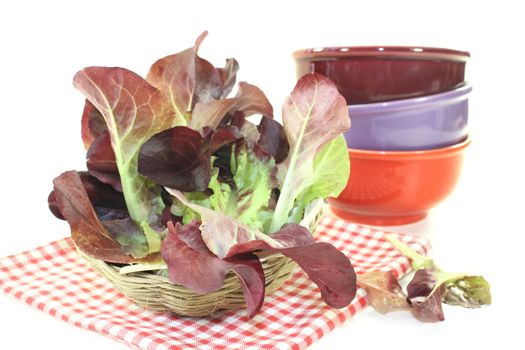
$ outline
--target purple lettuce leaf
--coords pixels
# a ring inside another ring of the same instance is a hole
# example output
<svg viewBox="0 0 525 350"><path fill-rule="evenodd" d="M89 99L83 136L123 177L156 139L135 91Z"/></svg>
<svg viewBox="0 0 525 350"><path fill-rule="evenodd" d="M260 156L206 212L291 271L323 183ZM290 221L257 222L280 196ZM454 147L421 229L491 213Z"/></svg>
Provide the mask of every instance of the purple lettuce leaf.
<svg viewBox="0 0 525 350"><path fill-rule="evenodd" d="M283 162L287 158L289 151L289 146L284 131L283 126L270 117L263 116L257 128L259 132L260 136L257 143L263 150L271 155L277 164Z"/></svg>
<svg viewBox="0 0 525 350"><path fill-rule="evenodd" d="M159 196L159 186L139 175L137 169L137 161L140 148L151 136L176 124L177 120L170 109L165 96L158 90L136 74L123 68L89 67L77 73L74 78L74 86L80 90L102 115L108 128L124 195L129 213L133 220L139 223L153 221L152 217L159 216L162 208Z"/></svg>
<svg viewBox="0 0 525 350"><path fill-rule="evenodd" d="M236 110L241 112L247 117L256 114L260 114L269 117L273 117L273 108L271 104L263 92L257 86L244 82L239 82L238 87L238 91L235 97L238 101L236 106Z"/></svg>
<svg viewBox="0 0 525 350"><path fill-rule="evenodd" d="M226 275L232 270L237 276L241 284L250 318L254 316L261 307L264 299L265 279L261 264L257 256L251 253L247 253L228 259L221 259L210 252L201 237L200 227L201 223L197 220L185 225L168 223L168 233L161 246L161 254L168 267L168 277L172 283L184 286L196 293L208 293L218 290L223 286Z"/></svg>
<svg viewBox="0 0 525 350"><path fill-rule="evenodd" d="M210 154L213 154L220 149L225 146L232 144L232 143L241 139L244 137L237 128L233 127L226 126L222 126L217 129L209 134L210 142Z"/></svg>
<svg viewBox="0 0 525 350"><path fill-rule="evenodd" d="M235 62L227 62L227 66L223 69L219 70L210 63L198 56L198 49L208 33L204 31L197 39L193 47L176 54L165 57L156 61L151 67L146 79L151 84L163 92L168 98L172 111L183 120L183 125L187 124L191 118L191 113L196 103L219 99L227 92L231 91L231 85L237 69Z"/></svg>
<svg viewBox="0 0 525 350"><path fill-rule="evenodd" d="M298 82L291 94L284 103L282 113L284 131L290 147L289 156L283 164L286 168L280 195L271 224L270 231L273 232L279 230L287 222L296 198L313 183L314 167L314 158L323 146L339 136L351 126L345 99L338 92L335 84L325 77L314 73L303 76Z"/></svg>
<svg viewBox="0 0 525 350"><path fill-rule="evenodd" d="M181 190L186 192L205 191L208 187L211 175L211 170L209 146L209 141L207 137L202 137L200 133L187 127L182 126L178 126L161 132L152 137L142 146L138 160L138 170L141 175L147 177L164 186Z"/></svg>
<svg viewBox="0 0 525 350"><path fill-rule="evenodd" d="M102 115L96 108L93 104L86 99L84 108L81 120L81 131L83 143L85 148L88 149L89 147L103 132L107 130L107 126Z"/></svg>
<svg viewBox="0 0 525 350"><path fill-rule="evenodd" d="M418 319L425 322L435 322L444 320L444 313L442 307L442 301L444 289L444 286L437 284L435 276L429 269L421 269L416 271L415 275L411 281L407 286L407 302L411 305L413 315Z"/></svg>
<svg viewBox="0 0 525 350"><path fill-rule="evenodd" d="M383 314L393 311L408 309L409 307L406 297L401 288L393 271L372 271L357 275L357 282L360 287L364 288L367 294L367 298L371 306L377 311Z"/></svg>
<svg viewBox="0 0 525 350"><path fill-rule="evenodd" d="M272 234L270 240L262 240L258 239L235 245L228 252L227 257L259 250L268 251L286 256L294 261L307 273L310 278L320 289L323 300L330 306L336 308L343 308L350 304L356 294L356 275L349 259L332 245L324 242L315 242L310 232L303 226L296 224L287 224L279 231Z"/></svg>
<svg viewBox="0 0 525 350"><path fill-rule="evenodd" d="M196 104L192 113L191 120L188 125L191 129L199 130L205 127L209 127L212 129L216 128L224 117L234 109L238 102L236 98L227 98L229 99L212 100L205 102Z"/></svg>
<svg viewBox="0 0 525 350"><path fill-rule="evenodd" d="M69 171L62 174L54 180L54 195L58 209L70 226L71 230L71 236L77 247L82 251L92 257L106 261L116 263L131 263L145 260L136 259L122 252L120 244L116 242L112 236L100 221L96 214L82 180L79 174L73 171Z"/></svg>
<svg viewBox="0 0 525 350"><path fill-rule="evenodd" d="M214 129L223 121L225 117L230 116L238 115L244 118L256 114L261 114L267 116L273 116L273 108L264 94L258 87L244 82L240 82L238 91L235 97L226 99L217 100L213 100L197 103L193 111L189 125L193 129L198 130L207 127Z"/></svg>
<svg viewBox="0 0 525 350"><path fill-rule="evenodd" d="M126 205L123 195L110 186L101 182L96 178L85 172L78 172L79 177L98 218L102 221L116 219L120 219L128 216ZM64 218L61 213L54 191L52 191L48 198L48 203L50 211L58 218L64 220Z"/></svg>
<svg viewBox="0 0 525 350"><path fill-rule="evenodd" d="M251 147L260 139L260 134L258 129L256 125L246 119L244 113L240 112L236 112L229 118L225 118L229 120L224 120L221 123L235 127L243 137L247 144Z"/></svg>
<svg viewBox="0 0 525 350"><path fill-rule="evenodd" d="M122 192L122 187L115 156L111 143L111 138L108 130L106 130L92 142L88 149L86 157L87 159L86 163L88 172L102 182L110 185L118 191Z"/></svg>
<svg viewBox="0 0 525 350"><path fill-rule="evenodd" d="M223 89L222 93L220 97L222 99L227 97L232 90L235 84L236 80L236 76L239 69L239 63L235 59L231 58L226 60L226 64L224 68L217 68L222 83Z"/></svg>
<svg viewBox="0 0 525 350"><path fill-rule="evenodd" d="M223 125L216 130L207 128L203 131L204 135L188 127L178 126L164 131L150 138L141 148L138 161L138 170L140 174L164 186L187 192L202 192L208 188L211 177L211 156L218 152L215 156L216 162L223 164L224 169L229 171L229 155L226 146L242 138L237 128ZM223 148L227 152L223 154L217 151ZM223 156L228 157L227 161L220 158Z"/></svg>

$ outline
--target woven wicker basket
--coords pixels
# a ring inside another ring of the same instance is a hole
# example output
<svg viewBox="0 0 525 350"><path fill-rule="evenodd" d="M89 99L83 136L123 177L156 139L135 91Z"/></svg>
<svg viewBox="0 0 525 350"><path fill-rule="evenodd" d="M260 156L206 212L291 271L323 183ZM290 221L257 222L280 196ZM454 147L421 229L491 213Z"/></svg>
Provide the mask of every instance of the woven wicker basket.
<svg viewBox="0 0 525 350"><path fill-rule="evenodd" d="M195 294L185 287L173 284L167 277L150 272L135 272L127 274L119 274L120 267L91 257L78 250L79 254L98 272L114 284L117 289L138 305L153 311L170 311L180 315L199 317L206 316L220 310L237 309L245 306L244 296L238 279L233 272L227 274L223 287L215 292L204 294ZM266 282L265 295L271 295L291 276L297 266L295 262L279 254L270 255L262 253L258 254L262 264ZM321 211L310 224L310 231L314 232L321 217Z"/></svg>
<svg viewBox="0 0 525 350"><path fill-rule="evenodd" d="M145 308L155 311L171 311L180 315L189 316L207 316L218 310L242 308L245 304L243 293L237 277L231 272L227 275L223 287L215 292L204 294L196 294L182 286L173 284L168 278L149 272L137 272L129 274L119 274L119 267L101 261L80 253L83 258L102 275L112 282L117 289L137 304ZM274 293L291 275L296 265L293 261L280 255L272 255L261 259L266 279L266 296Z"/></svg>

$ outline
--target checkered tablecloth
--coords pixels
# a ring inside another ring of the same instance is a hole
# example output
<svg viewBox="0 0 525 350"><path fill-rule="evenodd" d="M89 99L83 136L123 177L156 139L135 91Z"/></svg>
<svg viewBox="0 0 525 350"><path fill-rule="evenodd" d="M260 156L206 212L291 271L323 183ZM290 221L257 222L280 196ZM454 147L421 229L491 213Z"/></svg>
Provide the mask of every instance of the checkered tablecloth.
<svg viewBox="0 0 525 350"><path fill-rule="evenodd" d="M322 302L316 286L307 279L305 274L300 270L274 295L266 297L262 310L252 319L248 321L245 310L221 312L206 318L181 317L167 313L154 313L136 306L114 288L111 283L98 275L78 256L71 240L67 238L26 252L0 259L0 291L46 313L76 326L102 333L134 348L147 350L180 349L304 349L350 318L368 304L365 293L361 288L350 306L339 310L331 309ZM404 274L409 266L408 260L386 241L383 232L327 217L320 222L318 239L332 243L349 257L358 273L370 270L393 270L398 275ZM425 255L430 248L427 239L400 234L399 238L421 253Z"/></svg>

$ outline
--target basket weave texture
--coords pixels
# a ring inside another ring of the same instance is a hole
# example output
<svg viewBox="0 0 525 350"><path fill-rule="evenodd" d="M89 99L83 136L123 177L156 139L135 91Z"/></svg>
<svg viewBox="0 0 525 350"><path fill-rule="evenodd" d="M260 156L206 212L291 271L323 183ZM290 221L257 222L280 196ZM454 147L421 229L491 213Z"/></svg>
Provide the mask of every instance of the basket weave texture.
<svg viewBox="0 0 525 350"><path fill-rule="evenodd" d="M140 306L153 311L170 311L183 316L203 317L220 310L238 309L245 306L245 300L239 280L233 272L227 273L223 287L214 292L203 294L196 294L183 286L173 284L167 277L151 272L137 272L126 274L119 274L119 267L91 257L78 250L79 254L100 274L113 283L118 290ZM270 254L258 253L265 276L266 287L265 294L272 295L288 279L292 276L297 264L290 259L280 254ZM314 232L321 217L320 213L310 226L310 231Z"/></svg>
<svg viewBox="0 0 525 350"><path fill-rule="evenodd" d="M219 310L241 308L245 306L244 296L238 279L233 272L228 273L222 288L214 292L205 294L196 294L182 286L173 284L166 277L149 272L138 272L127 274L119 274L119 267L112 265L100 260L94 259L80 252L81 256L97 271L114 284L117 289L138 305L154 311L170 311L180 315L200 317L209 315ZM293 261L279 254L275 254L260 259L262 264L266 280L266 295L272 294L290 277L296 266Z"/></svg>

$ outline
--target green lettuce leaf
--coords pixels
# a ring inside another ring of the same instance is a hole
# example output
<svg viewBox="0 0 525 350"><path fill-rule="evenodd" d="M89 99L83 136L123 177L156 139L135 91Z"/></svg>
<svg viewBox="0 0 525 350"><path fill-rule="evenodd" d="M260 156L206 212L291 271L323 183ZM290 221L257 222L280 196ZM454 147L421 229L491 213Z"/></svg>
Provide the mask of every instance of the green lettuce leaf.
<svg viewBox="0 0 525 350"><path fill-rule="evenodd" d="M232 191L230 186L227 184L219 181L218 177L219 175L219 169L214 167L212 170L212 175L210 180L209 187L213 192L209 197L210 207L215 210L223 213L226 212L229 200Z"/></svg>
<svg viewBox="0 0 525 350"><path fill-rule="evenodd" d="M297 223L301 220L304 215L304 209L312 202L317 199L322 199L339 195L346 185L350 172L350 164L346 142L343 135L341 135L324 145L315 157L314 161L312 179L312 184L305 189L297 198L289 221Z"/></svg>
<svg viewBox="0 0 525 350"><path fill-rule="evenodd" d="M264 232L263 222L260 219L259 213L264 211L268 206L273 188L277 186L275 178L275 162L272 157L262 158L256 156L254 152L249 150L245 144L239 147L234 157L232 157L232 172L234 173L233 180L238 190L232 193L229 199L226 214L236 218L243 223Z"/></svg>
<svg viewBox="0 0 525 350"><path fill-rule="evenodd" d="M284 164L286 170L280 195L271 224L270 232L278 231L287 222L295 201L300 194L314 183L314 160L321 147L335 138L350 127L350 121L345 100L338 92L334 83L324 76L314 73L303 76L298 82L291 94L284 103L282 113L284 130L290 145L290 152Z"/></svg>
<svg viewBox="0 0 525 350"><path fill-rule="evenodd" d="M466 275L456 279L448 280L445 282L446 290L444 297L444 303L451 305L457 305L469 308L476 308L485 305L491 304L490 284L481 276L470 276Z"/></svg>
<svg viewBox="0 0 525 350"><path fill-rule="evenodd" d="M202 223L201 228L202 238L208 248L220 258L226 257L231 247L240 243L244 243L255 240L260 240L266 242L280 248L281 245L270 237L259 230L249 226L232 217L220 212L211 209L201 205L196 204L188 199L182 192L172 189L167 189L168 192L190 209L199 214Z"/></svg>

